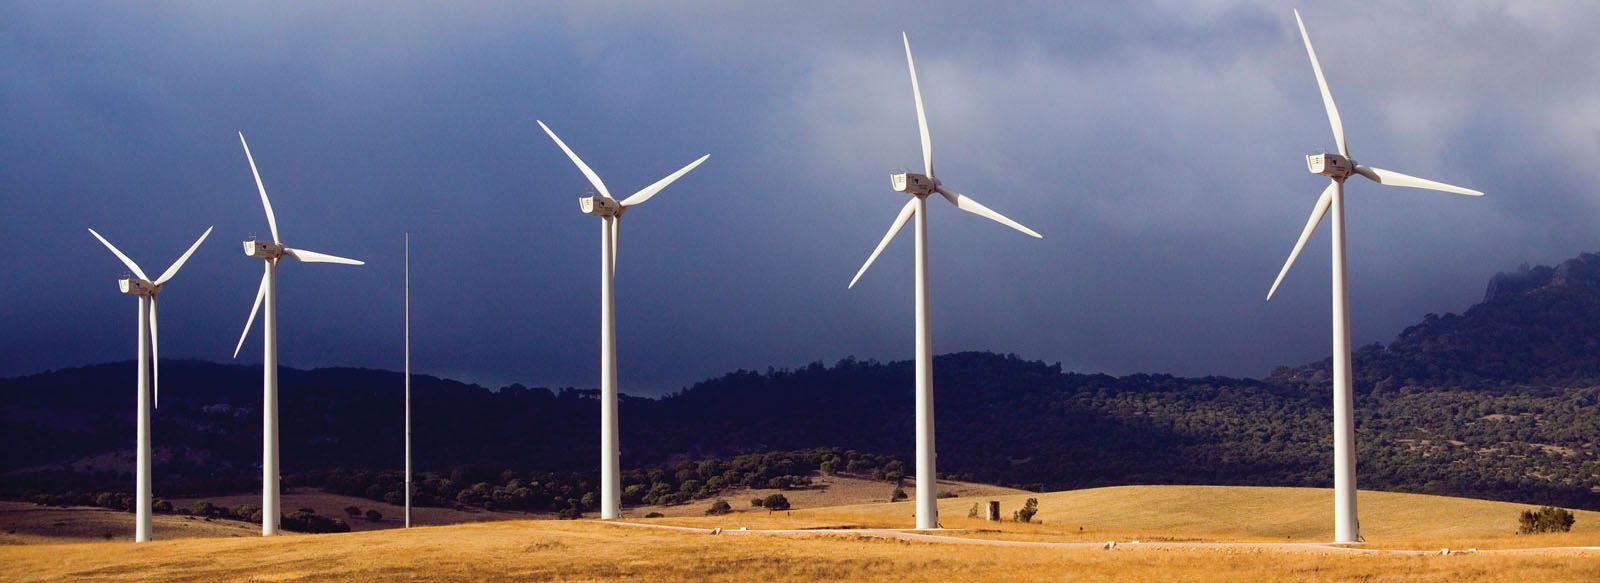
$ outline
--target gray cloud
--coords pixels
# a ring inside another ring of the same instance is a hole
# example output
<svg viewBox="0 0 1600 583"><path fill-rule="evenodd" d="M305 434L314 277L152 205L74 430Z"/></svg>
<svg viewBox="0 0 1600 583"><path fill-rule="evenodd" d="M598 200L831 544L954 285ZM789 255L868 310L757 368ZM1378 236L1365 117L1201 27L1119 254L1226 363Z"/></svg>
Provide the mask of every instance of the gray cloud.
<svg viewBox="0 0 1600 583"><path fill-rule="evenodd" d="M120 266L82 230L93 225L150 270L162 269L207 224L218 231L163 296L164 356L225 359L243 324L260 266L238 255L238 239L267 232L234 131L249 136L287 242L370 261L364 268L288 264L281 273L285 364L399 367L401 232L412 231L418 369L485 382L592 386L595 375L597 222L572 208L588 185L532 121L546 120L618 191L631 192L709 151L709 162L627 217L618 283L623 391L661 393L727 370L856 357L900 360L911 355L910 241L896 241L854 291L846 285L904 200L886 187L888 172L921 163L899 32L909 31L924 89L940 175L949 184L1045 234L1037 241L931 200L935 350L994 349L1096 371L1254 375L1328 354L1326 225L1271 304L1262 299L1323 183L1303 171L1301 155L1333 146L1289 6L1271 2L1157 2L1126 6L912 4L580 3L521 6L340 3L334 6L12 5L0 9L0 179L9 253L0 289L11 301L0 323L26 339L0 359L0 375L130 357L131 302L111 296ZM1585 3L1480 2L1400 5L1360 2L1304 12L1359 161L1486 190L1483 200L1352 183L1348 205L1355 340L1385 341L1426 312L1460 311L1478 299L1489 273L1593 250L1600 99L1589 62L1597 9Z"/></svg>

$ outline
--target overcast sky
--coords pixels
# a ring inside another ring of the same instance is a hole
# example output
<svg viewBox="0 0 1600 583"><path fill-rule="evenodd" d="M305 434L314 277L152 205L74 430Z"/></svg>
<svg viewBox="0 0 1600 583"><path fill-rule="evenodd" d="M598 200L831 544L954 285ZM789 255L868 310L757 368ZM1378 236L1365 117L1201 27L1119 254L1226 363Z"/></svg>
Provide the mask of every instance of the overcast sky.
<svg viewBox="0 0 1600 583"><path fill-rule="evenodd" d="M366 260L365 267L287 262L279 268L280 360L288 366L402 367L402 234L412 233L414 370L488 385L597 386L599 221L576 208L590 185L534 122L543 119L622 197L709 152L709 161L626 216L616 282L621 390L658 395L734 369L912 356L912 240L903 232L852 291L847 285L906 199L889 188L888 174L920 165L917 128L900 34L908 31L919 69L940 179L1044 235L1036 240L932 198L929 202L934 351L1004 351L1086 372L1261 375L1329 355L1329 229L1323 225L1271 303L1263 298L1326 181L1306 172L1303 155L1335 148L1289 3L1180 0L1132 3L810 2L612 3L4 3L0 8L0 273L1 376L134 357L135 302L115 289L125 268L84 230L93 226L155 276L211 224L217 230L161 295L162 357L227 361L245 322L262 264L241 254L240 240L270 235L236 131L248 137L287 245ZM1481 298L1488 276L1526 263L1554 263L1600 245L1600 85L1594 2L1307 3L1302 8L1358 161L1486 191L1481 199L1351 181L1347 204L1354 342L1387 341L1428 312L1461 312ZM260 362L259 322L238 361Z"/></svg>

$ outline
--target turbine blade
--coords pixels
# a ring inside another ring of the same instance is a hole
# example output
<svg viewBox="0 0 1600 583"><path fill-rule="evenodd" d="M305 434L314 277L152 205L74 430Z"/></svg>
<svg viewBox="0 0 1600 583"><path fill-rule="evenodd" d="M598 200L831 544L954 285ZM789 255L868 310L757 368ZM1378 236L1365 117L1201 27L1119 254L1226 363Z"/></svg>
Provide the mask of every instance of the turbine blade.
<svg viewBox="0 0 1600 583"><path fill-rule="evenodd" d="M888 244L904 226L915 212L916 199L912 197L903 208L886 234L852 280L847 288L853 288L853 286L866 271Z"/></svg>
<svg viewBox="0 0 1600 583"><path fill-rule="evenodd" d="M266 215L273 238L274 243L281 244L278 231L275 220L275 216L260 176L242 132L239 135L250 165Z"/></svg>
<svg viewBox="0 0 1600 583"><path fill-rule="evenodd" d="M1296 9L1294 13L1317 80L1336 143L1341 155L1348 157L1349 153L1343 130L1341 118L1331 94L1318 60L1298 10Z"/></svg>
<svg viewBox="0 0 1600 583"><path fill-rule="evenodd" d="M922 151L923 155L925 172L930 178L934 176L931 148L931 140L917 76L907 34L902 32L904 42L918 119Z"/></svg>
<svg viewBox="0 0 1600 583"><path fill-rule="evenodd" d="M264 272L260 285L244 330L237 344L233 357L236 358L252 326L257 313L263 301L267 282L268 274Z"/></svg>
<svg viewBox="0 0 1600 583"><path fill-rule="evenodd" d="M541 127L569 157L603 197L611 198L609 192L597 174L588 166L549 128L541 121L536 120Z"/></svg>
<svg viewBox="0 0 1600 583"><path fill-rule="evenodd" d="M157 320L157 294L150 294L150 303L149 326L151 348L151 362L153 381L154 407L159 407L159 370Z"/></svg>
<svg viewBox="0 0 1600 583"><path fill-rule="evenodd" d="M89 232L111 251L137 276L141 279L148 281L148 277L142 271L139 266L98 233L89 227Z"/></svg>
<svg viewBox="0 0 1600 583"><path fill-rule="evenodd" d="M1296 244L1273 284L1267 296L1267 300L1270 300L1299 254L1330 207L1334 191L1338 186L1337 181L1330 181L1330 185L1325 189L1319 198Z"/></svg>
<svg viewBox="0 0 1600 583"><path fill-rule="evenodd" d="M364 265L363 261L341 257L300 249L286 248L285 246L284 251L286 255L293 257L302 262L314 262L333 263L353 265Z"/></svg>
<svg viewBox="0 0 1600 583"><path fill-rule="evenodd" d="M990 219L1017 230L1036 238L1043 238L1040 234L988 208L971 198L940 186L936 190L948 201L958 208Z"/></svg>
<svg viewBox="0 0 1600 583"><path fill-rule="evenodd" d="M1360 174L1380 184L1386 185L1426 189L1473 196L1481 196L1485 193L1474 190L1442 183L1379 168L1357 165L1355 170Z"/></svg>
<svg viewBox="0 0 1600 583"><path fill-rule="evenodd" d="M621 206L625 207L639 204L644 202L673 182L699 165L709 158L709 153L698 159L679 170L642 189L620 202Z"/></svg>
<svg viewBox="0 0 1600 583"><path fill-rule="evenodd" d="M163 284L172 278L212 231L213 227L209 227L186 252L179 258L159 277L153 282L157 285Z"/></svg>

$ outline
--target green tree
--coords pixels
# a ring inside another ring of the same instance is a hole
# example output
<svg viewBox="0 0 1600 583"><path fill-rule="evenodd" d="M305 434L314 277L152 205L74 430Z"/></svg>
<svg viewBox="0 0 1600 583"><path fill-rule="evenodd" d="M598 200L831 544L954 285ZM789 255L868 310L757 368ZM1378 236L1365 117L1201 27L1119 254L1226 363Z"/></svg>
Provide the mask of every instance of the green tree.
<svg viewBox="0 0 1600 583"><path fill-rule="evenodd" d="M732 512L731 505L725 500L717 499L705 513L707 515L724 515Z"/></svg>
<svg viewBox="0 0 1600 583"><path fill-rule="evenodd" d="M1561 508L1548 506L1535 510L1522 511L1519 522L1519 534L1549 533L1556 532L1569 532L1575 521L1575 517L1571 512Z"/></svg>
<svg viewBox="0 0 1600 583"><path fill-rule="evenodd" d="M778 511L790 509L790 503L784 495L778 493L774 493L763 499L761 506L769 510L773 510Z"/></svg>
<svg viewBox="0 0 1600 583"><path fill-rule="evenodd" d="M189 513L194 515L210 517L217 513L217 509L213 504L208 501L194 501L189 507Z"/></svg>
<svg viewBox="0 0 1600 583"><path fill-rule="evenodd" d="M1037 498L1028 498L1022 508L1014 513L1014 518L1017 522L1030 523L1037 512Z"/></svg>

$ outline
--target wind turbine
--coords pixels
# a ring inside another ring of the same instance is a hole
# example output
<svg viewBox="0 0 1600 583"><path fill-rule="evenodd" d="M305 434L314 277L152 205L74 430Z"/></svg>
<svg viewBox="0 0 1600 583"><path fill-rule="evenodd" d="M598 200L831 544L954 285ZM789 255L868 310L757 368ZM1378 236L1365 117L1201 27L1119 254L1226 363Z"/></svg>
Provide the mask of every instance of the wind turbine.
<svg viewBox="0 0 1600 583"><path fill-rule="evenodd" d="M1295 17L1317 81L1338 149L1338 154L1326 153L1305 156L1310 173L1330 177L1330 182L1319 197L1298 240L1267 295L1269 301L1309 238L1326 214L1332 211L1332 300L1335 526L1335 543L1353 543L1361 540L1357 515L1357 493L1355 479L1355 441L1353 421L1353 396L1351 382L1350 334L1344 214L1344 182L1351 176L1360 175L1380 184L1433 190L1481 197L1482 192L1437 182L1360 164L1350 158L1342 122L1299 12L1295 9Z"/></svg>
<svg viewBox="0 0 1600 583"><path fill-rule="evenodd" d="M272 240L251 240L242 242L246 256L264 259L264 272L249 317L234 354L236 358L260 308L265 304L263 329L264 347L263 374L263 517L262 532L264 536L278 534L280 520L278 423L276 307L275 272L281 257L292 257L300 261L361 265L365 262L285 246L281 242L274 214L249 148L241 132L239 136L251 168L272 234Z"/></svg>
<svg viewBox="0 0 1600 583"><path fill-rule="evenodd" d="M581 212L602 217L601 329L601 519L620 519L620 490L617 406L615 331L614 276L621 215L631 207L645 202L673 182L705 161L708 154L620 201L613 199L601 179L543 122L535 120L565 153L598 191L598 196L579 198Z"/></svg>
<svg viewBox="0 0 1600 583"><path fill-rule="evenodd" d="M164 284L171 279L213 229L209 227L195 243L170 266L161 276L152 281L147 277L139 266L93 229L87 230L131 270L133 276L118 280L121 293L137 296L138 300L138 333L136 449L136 486L135 499L136 523L135 542L146 542L152 539L151 507L152 503L150 426L153 391L155 404L158 405L159 390L156 298Z"/></svg>
<svg viewBox="0 0 1600 583"><path fill-rule="evenodd" d="M934 413L932 389L931 350L926 215L926 197L937 192L958 208L995 221L1036 238L1042 238L1038 233L986 207L969 197L944 187L934 175L930 136L908 38L903 35L920 133L925 174L904 172L891 175L891 186L895 191L913 195L900 212L891 227L848 286L852 287L910 218L915 217L916 412L917 529L938 529L935 476Z"/></svg>

